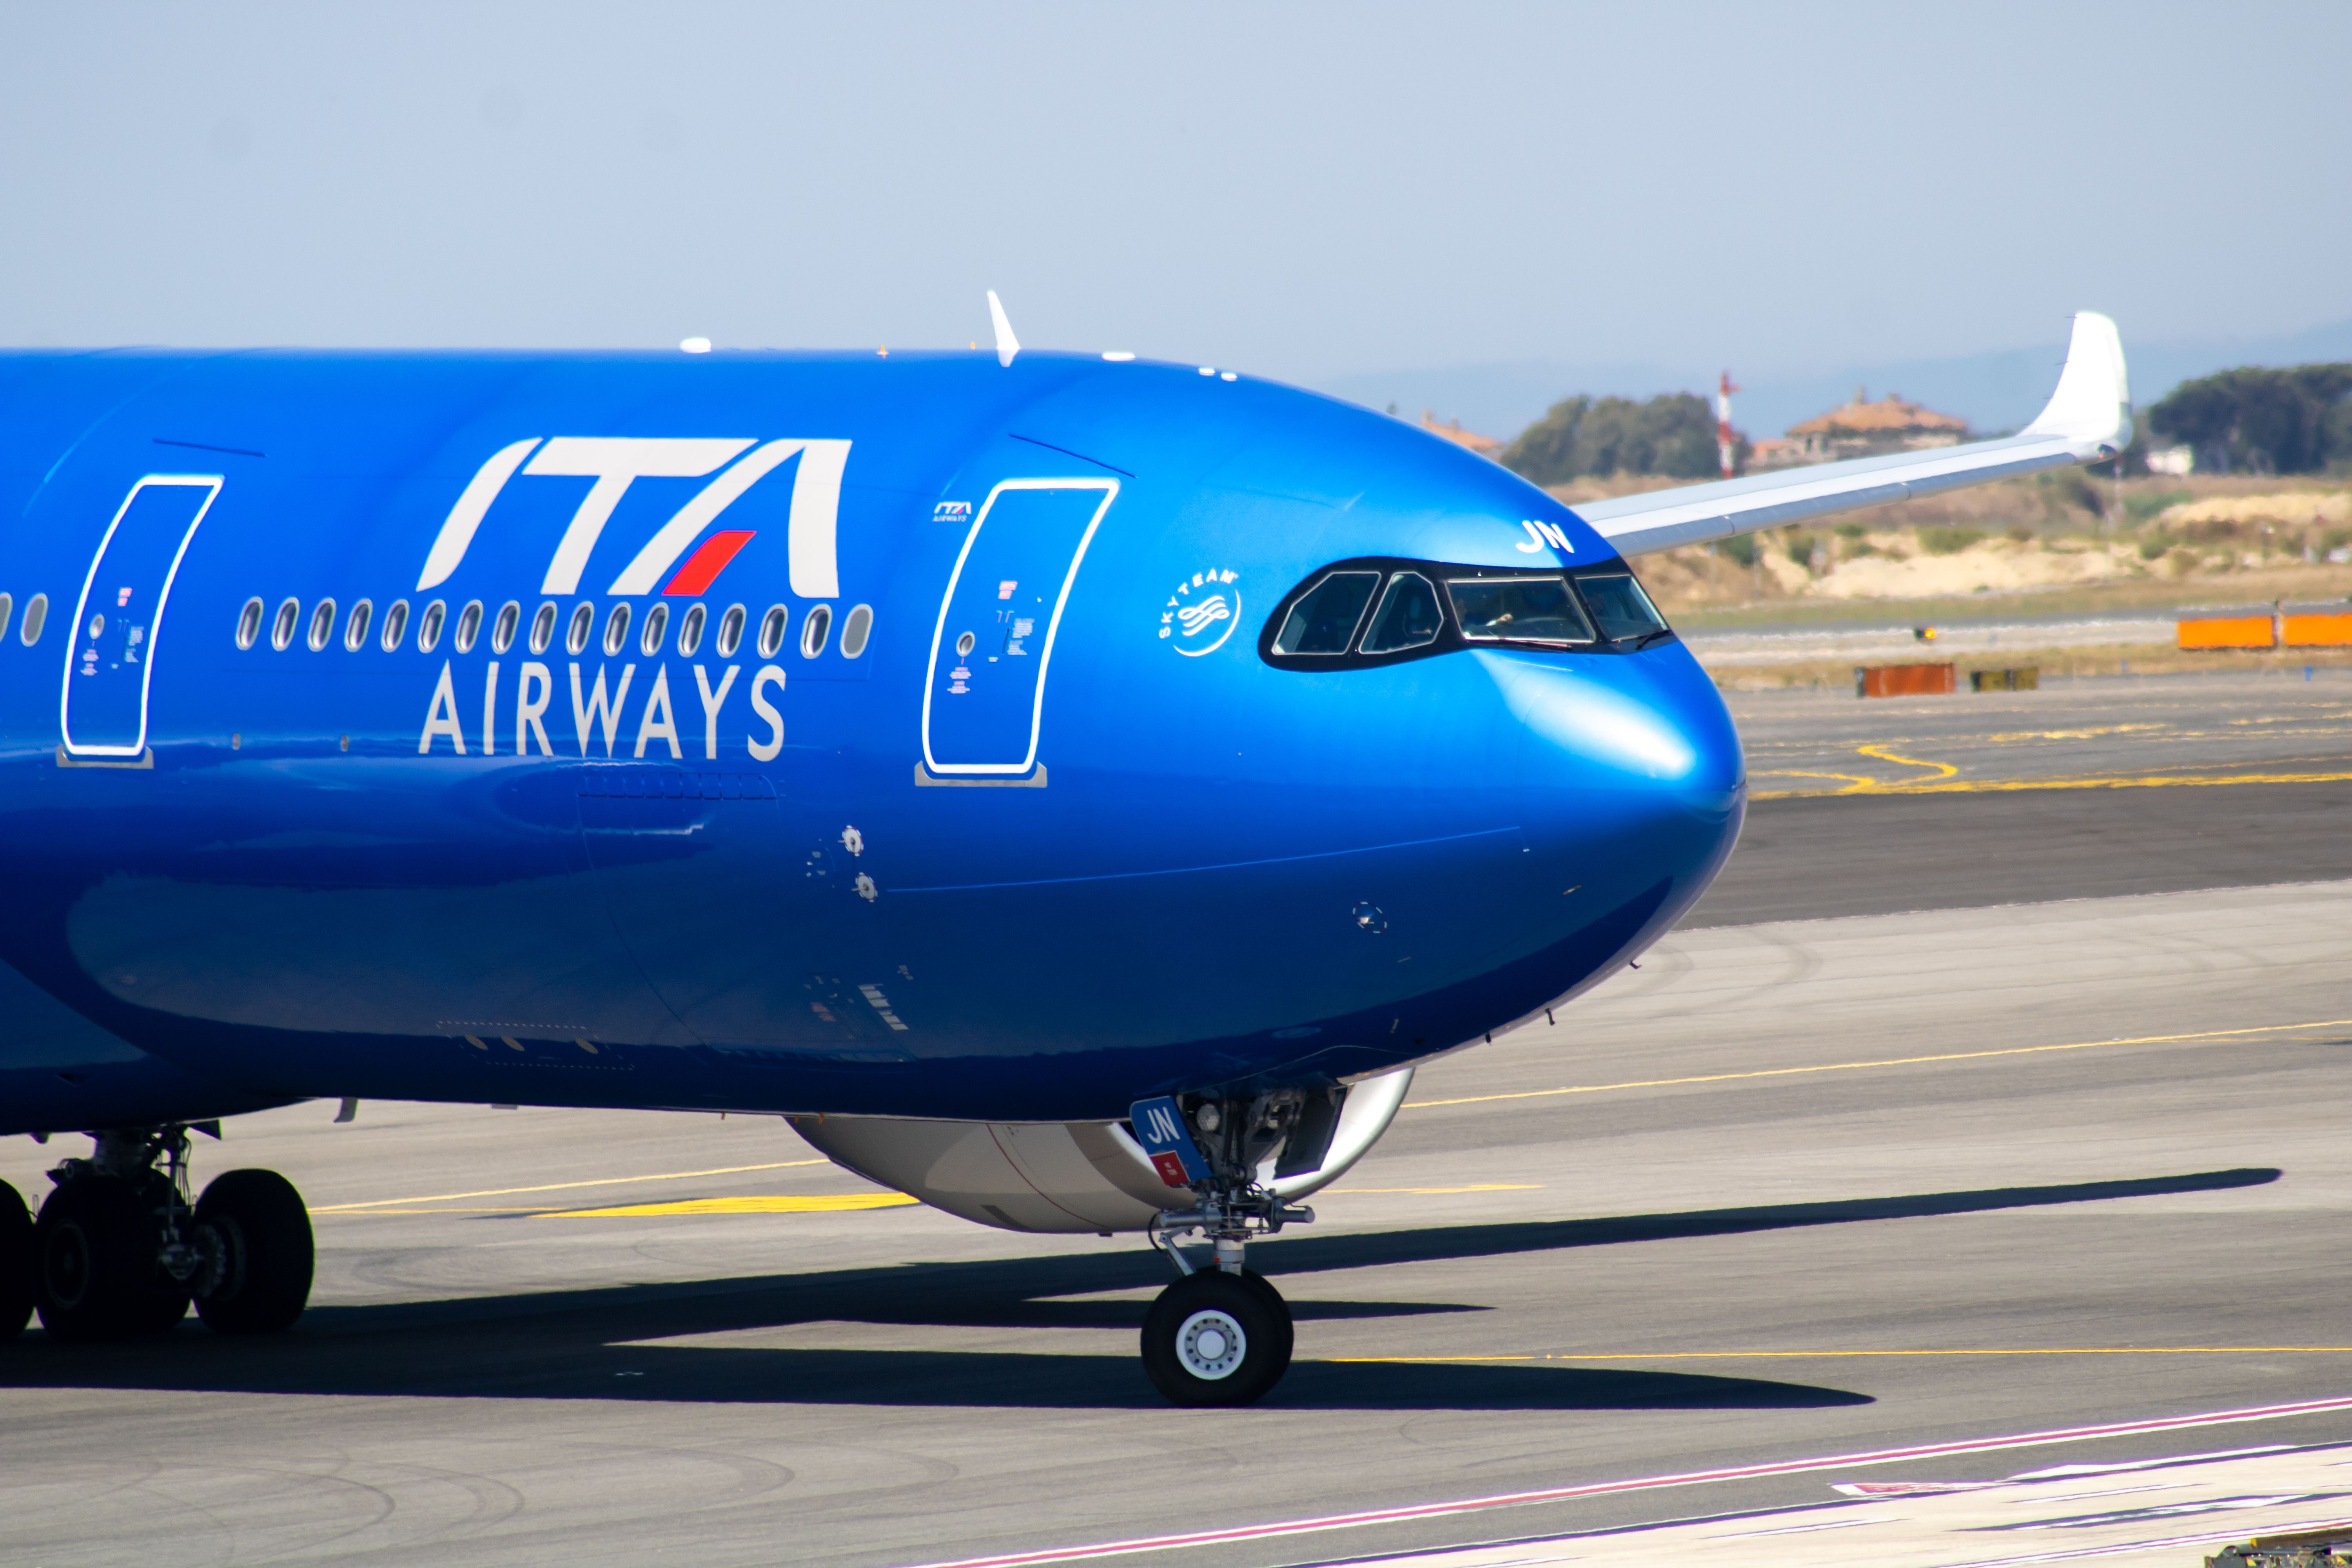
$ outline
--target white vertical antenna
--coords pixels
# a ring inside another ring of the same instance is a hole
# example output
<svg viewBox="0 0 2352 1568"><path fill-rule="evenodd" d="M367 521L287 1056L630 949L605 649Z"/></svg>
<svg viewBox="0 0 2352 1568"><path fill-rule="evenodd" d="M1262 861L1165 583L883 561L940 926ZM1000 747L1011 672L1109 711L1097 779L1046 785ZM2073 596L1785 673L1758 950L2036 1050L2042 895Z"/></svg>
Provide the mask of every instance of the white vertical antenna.
<svg viewBox="0 0 2352 1568"><path fill-rule="evenodd" d="M1001 366L1009 368L1021 347L996 291L990 289L986 293L993 328L997 355Z"/></svg>
<svg viewBox="0 0 2352 1568"><path fill-rule="evenodd" d="M1720 377L1717 402L1718 450L1721 477L1727 479L1735 476L1737 448L1736 438L1731 424L1731 395L1740 389L1732 384L1727 369Z"/></svg>

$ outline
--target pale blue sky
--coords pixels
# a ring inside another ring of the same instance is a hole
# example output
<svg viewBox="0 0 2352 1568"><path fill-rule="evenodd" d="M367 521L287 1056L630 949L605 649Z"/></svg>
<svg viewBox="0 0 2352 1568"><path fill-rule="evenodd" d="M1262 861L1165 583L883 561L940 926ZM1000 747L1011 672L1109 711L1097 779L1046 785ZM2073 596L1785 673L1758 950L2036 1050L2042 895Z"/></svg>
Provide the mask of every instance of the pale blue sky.
<svg viewBox="0 0 2352 1568"><path fill-rule="evenodd" d="M2352 317L2352 132L2341 85L2352 51L2352 5L72 5L4 3L0 19L0 343L661 345L695 332L740 345L960 344L986 331L982 289L998 288L1027 342L1199 359L1324 385L1399 369L1507 362L1733 367L1758 380L2062 342L2068 311L2104 308L2135 342L2272 338Z"/></svg>

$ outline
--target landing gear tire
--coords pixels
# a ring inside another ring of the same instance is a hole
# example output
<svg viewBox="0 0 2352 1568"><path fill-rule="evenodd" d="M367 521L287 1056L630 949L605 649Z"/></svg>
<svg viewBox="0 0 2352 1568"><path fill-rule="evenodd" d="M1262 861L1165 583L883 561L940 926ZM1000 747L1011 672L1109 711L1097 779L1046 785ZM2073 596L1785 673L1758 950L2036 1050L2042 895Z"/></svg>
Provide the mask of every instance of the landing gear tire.
<svg viewBox="0 0 2352 1568"><path fill-rule="evenodd" d="M1147 1313L1141 1337L1142 1360L1152 1383L1171 1402L1182 1406L1237 1406L1255 1403L1272 1388L1288 1365L1293 1340L1289 1310L1276 1289L1260 1276L1202 1270L1173 1282L1157 1298Z"/></svg>
<svg viewBox="0 0 2352 1568"><path fill-rule="evenodd" d="M180 1321L188 1309L189 1290L160 1266L161 1207L130 1179L93 1173L62 1184L46 1198L34 1228L33 1293L41 1321L51 1336L67 1342L99 1342L159 1332Z"/></svg>
<svg viewBox="0 0 2352 1568"><path fill-rule="evenodd" d="M196 1293L196 1310L209 1330L228 1334L272 1333L289 1329L305 1309L314 1272L314 1242L307 1209L295 1187L275 1171L247 1169L226 1172L209 1184L194 1206L194 1246L205 1260L205 1277Z"/></svg>
<svg viewBox="0 0 2352 1568"><path fill-rule="evenodd" d="M0 1343L17 1338L31 1318L34 1308L34 1224L18 1192L10 1184L0 1181Z"/></svg>

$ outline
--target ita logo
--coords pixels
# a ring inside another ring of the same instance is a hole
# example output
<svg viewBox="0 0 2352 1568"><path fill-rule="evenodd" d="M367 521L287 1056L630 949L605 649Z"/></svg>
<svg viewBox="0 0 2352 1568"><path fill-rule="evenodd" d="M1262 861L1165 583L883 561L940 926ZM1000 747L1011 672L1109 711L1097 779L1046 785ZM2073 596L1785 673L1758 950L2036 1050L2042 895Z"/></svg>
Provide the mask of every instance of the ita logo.
<svg viewBox="0 0 2352 1568"><path fill-rule="evenodd" d="M1223 646L1239 623L1243 600L1236 584L1239 574L1229 568L1210 568L1192 574L1188 581L1181 582L1163 605L1160 617L1159 637L1172 642L1178 653L1186 657L1202 657Z"/></svg>

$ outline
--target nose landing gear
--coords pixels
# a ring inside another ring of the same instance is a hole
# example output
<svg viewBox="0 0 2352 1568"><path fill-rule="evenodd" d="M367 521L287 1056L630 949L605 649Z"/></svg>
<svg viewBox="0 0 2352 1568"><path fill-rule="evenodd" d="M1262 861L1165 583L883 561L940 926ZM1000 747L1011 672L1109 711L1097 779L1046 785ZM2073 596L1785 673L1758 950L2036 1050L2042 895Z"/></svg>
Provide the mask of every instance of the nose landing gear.
<svg viewBox="0 0 2352 1568"><path fill-rule="evenodd" d="M1201 1101L1190 1115L1200 1135L1194 1145L1211 1170L1208 1179L1192 1184L1198 1201L1192 1212L1164 1214L1152 1226L1150 1240L1166 1253L1180 1273L1147 1310L1141 1339L1142 1360L1153 1384L1172 1403L1186 1406L1237 1406L1255 1403L1270 1390L1287 1370L1294 1349L1294 1325L1289 1306L1273 1284L1244 1263L1249 1237L1276 1232L1286 1224L1312 1222L1312 1209L1284 1203L1257 1181L1260 1165L1296 1128L1301 1096L1293 1090L1248 1100ZM1173 1241L1187 1231L1203 1234L1213 1245L1214 1264L1199 1269Z"/></svg>
<svg viewBox="0 0 2352 1568"><path fill-rule="evenodd" d="M270 1332L289 1328L307 1304L315 1258L307 1211L293 1186L272 1171L234 1170L215 1179L192 1205L187 1197L188 1128L176 1126L151 1131L112 1130L92 1134L98 1147L89 1159L68 1159L50 1173L55 1187L29 1225L14 1189L0 1191L0 1340L15 1336L34 1309L51 1335L68 1343L114 1341L165 1331L184 1318L192 1301L208 1328L226 1333Z"/></svg>

